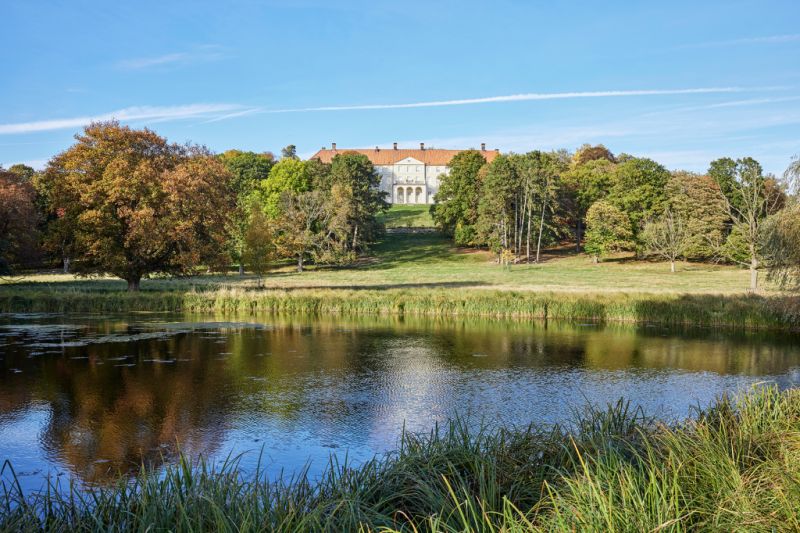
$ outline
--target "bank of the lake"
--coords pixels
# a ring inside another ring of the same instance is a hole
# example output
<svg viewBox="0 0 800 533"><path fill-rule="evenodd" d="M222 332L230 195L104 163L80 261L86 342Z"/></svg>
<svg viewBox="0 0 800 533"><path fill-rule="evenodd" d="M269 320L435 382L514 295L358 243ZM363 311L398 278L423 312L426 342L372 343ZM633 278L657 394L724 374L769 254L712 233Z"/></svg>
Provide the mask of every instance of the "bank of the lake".
<svg viewBox="0 0 800 533"><path fill-rule="evenodd" d="M589 408L570 426L534 426L473 433L457 421L429 435L404 435L399 450L355 467L333 461L324 475L315 480L303 475L287 479L267 481L257 475L242 475L235 461L214 467L186 460L160 474L144 470L133 481L83 492L72 485L55 486L43 493L25 494L16 488L12 468L6 465L4 491L0 498L0 529L17 531L198 530L231 531L632 531L797 531L800 527L800 389L763 388L733 400L725 398L685 422L669 426L661 425L622 401L605 409Z"/></svg>
<svg viewBox="0 0 800 533"><path fill-rule="evenodd" d="M176 290L146 290L132 294L117 290L93 290L88 286L70 287L66 283L24 287L5 286L0 293L0 312L95 312L164 311L249 313L272 312L314 315L401 315L462 316L608 322L625 322L753 329L795 330L800 326L800 302L793 296L744 294L736 295L604 292L592 293L557 291L539 292L460 288L457 284L447 288L419 286L407 289L270 289L231 287L180 288Z"/></svg>

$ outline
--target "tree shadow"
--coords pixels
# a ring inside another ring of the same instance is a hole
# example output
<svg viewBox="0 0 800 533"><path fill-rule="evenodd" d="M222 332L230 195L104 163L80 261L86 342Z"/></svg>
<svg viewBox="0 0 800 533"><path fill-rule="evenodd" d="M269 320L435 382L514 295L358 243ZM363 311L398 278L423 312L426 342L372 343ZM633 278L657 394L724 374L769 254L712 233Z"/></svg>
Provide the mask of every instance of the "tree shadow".
<svg viewBox="0 0 800 533"><path fill-rule="evenodd" d="M284 287L280 286L272 287L268 285L264 287L248 286L243 286L239 288L245 292L253 291L278 290L289 292L308 290L337 290L360 291L404 289L451 289L484 286L488 283L481 281L450 281L448 282L393 283L362 285L335 285L331 284L323 285L301 285Z"/></svg>

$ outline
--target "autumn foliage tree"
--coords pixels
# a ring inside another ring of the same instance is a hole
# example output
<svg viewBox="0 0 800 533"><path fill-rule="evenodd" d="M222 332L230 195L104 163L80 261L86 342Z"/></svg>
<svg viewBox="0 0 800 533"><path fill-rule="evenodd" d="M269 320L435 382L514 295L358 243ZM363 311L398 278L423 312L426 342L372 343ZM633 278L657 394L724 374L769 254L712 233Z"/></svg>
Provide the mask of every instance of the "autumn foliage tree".
<svg viewBox="0 0 800 533"><path fill-rule="evenodd" d="M39 218L35 203L36 195L30 180L16 172L6 171L0 168L0 274L9 274L16 266L29 263L36 258L38 247L38 232L37 227Z"/></svg>
<svg viewBox="0 0 800 533"><path fill-rule="evenodd" d="M74 271L85 275L110 273L128 282L128 291L138 291L141 278L154 273L183 274L196 273L201 266L220 267L227 263L226 244L229 215L235 206L235 193L230 185L231 175L222 163L204 149L172 144L148 129L138 130L111 121L91 124L78 136L74 145L51 160L43 176L55 200L50 208L59 212L71 235L70 256L75 258Z"/></svg>

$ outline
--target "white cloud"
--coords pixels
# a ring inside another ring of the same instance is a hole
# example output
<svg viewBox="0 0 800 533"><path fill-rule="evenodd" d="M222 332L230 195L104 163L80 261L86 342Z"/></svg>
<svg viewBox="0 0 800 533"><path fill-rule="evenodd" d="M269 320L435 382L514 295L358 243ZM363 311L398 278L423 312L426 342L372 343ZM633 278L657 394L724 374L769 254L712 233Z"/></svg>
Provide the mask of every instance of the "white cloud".
<svg viewBox="0 0 800 533"><path fill-rule="evenodd" d="M99 115L58 119L53 119L29 122L0 124L0 135L17 134L79 128L95 121L101 121L114 119L125 122L146 120L153 121L176 120L194 118L210 117L232 113L243 108L234 104L191 104L179 106L144 106L130 107Z"/></svg>
<svg viewBox="0 0 800 533"><path fill-rule="evenodd" d="M263 110L264 113L282 113L332 111L369 110L419 108L468 105L491 103L588 98L625 97L648 96L732 93L756 90L768 90L772 88L708 87L706 88L665 89L625 90L542 93L527 93L476 98L388 104L367 104L324 106L299 108Z"/></svg>
<svg viewBox="0 0 800 533"><path fill-rule="evenodd" d="M176 52L150 57L133 58L119 61L116 65L123 70L139 70L170 65L174 66L192 63L207 62L222 59L224 56L222 48L216 45L205 45L197 47L190 51Z"/></svg>
<svg viewBox="0 0 800 533"><path fill-rule="evenodd" d="M189 55L185 53L173 53L155 57L129 59L121 61L118 64L121 68L134 70L180 62L184 61Z"/></svg>

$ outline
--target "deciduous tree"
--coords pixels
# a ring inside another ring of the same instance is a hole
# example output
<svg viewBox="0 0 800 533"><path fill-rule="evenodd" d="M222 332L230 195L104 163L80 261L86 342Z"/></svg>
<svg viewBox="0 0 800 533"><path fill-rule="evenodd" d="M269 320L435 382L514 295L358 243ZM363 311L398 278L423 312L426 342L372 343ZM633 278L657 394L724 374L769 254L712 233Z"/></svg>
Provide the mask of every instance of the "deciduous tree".
<svg viewBox="0 0 800 533"><path fill-rule="evenodd" d="M600 200L592 205L587 212L587 230L585 244L586 251L593 256L595 264L603 257L613 253L631 250L635 247L634 236L630 226L631 222L628 216L612 204L604 200Z"/></svg>
<svg viewBox="0 0 800 533"><path fill-rule="evenodd" d="M796 289L800 288L800 204L795 203L772 215L765 221L761 247L768 271L769 278L778 282L781 287Z"/></svg>
<svg viewBox="0 0 800 533"><path fill-rule="evenodd" d="M667 186L667 208L673 213L674 217L682 221L686 232L683 254L687 259L706 260L715 257L718 247L724 240L728 218L724 202L721 197L719 185L710 176L681 171L673 172Z"/></svg>
<svg viewBox="0 0 800 533"><path fill-rule="evenodd" d="M234 261L238 262L240 275L244 274L244 259L245 239L249 226L254 198L254 194L258 187L267 177L275 162L272 154L268 152L260 153L236 150L229 150L217 156L232 176L231 185L236 195L236 208L231 215L230 242L231 254Z"/></svg>
<svg viewBox="0 0 800 533"><path fill-rule="evenodd" d="M585 163L574 165L562 175L563 191L563 199L562 206L566 211L566 217L571 220L575 227L576 250L580 251L580 246L583 236L586 214L590 206L599 200L606 198L613 188L615 181L615 164L606 158L587 160Z"/></svg>
<svg viewBox="0 0 800 533"><path fill-rule="evenodd" d="M4 170L0 167L0 274L7 274L12 272L15 267L33 262L38 256L38 227L39 217L35 203L35 191L29 179L17 173Z"/></svg>
<svg viewBox="0 0 800 533"><path fill-rule="evenodd" d="M267 178L260 183L257 193L258 199L266 215L271 218L276 218L281 214L280 210L283 204L281 199L284 192L299 193L311 190L311 180L307 170L307 163L295 158L284 158L272 167Z"/></svg>
<svg viewBox="0 0 800 533"><path fill-rule="evenodd" d="M616 173L614 187L607 199L629 217L634 236L640 231L646 221L654 218L663 210L666 197L666 186L671 174L662 166L651 159L643 158L630 158L616 165Z"/></svg>
<svg viewBox="0 0 800 533"><path fill-rule="evenodd" d="M389 205L386 201L386 193L379 190L380 178L373 165L365 155L354 152L345 152L335 156L332 160L329 179L331 189L338 186L343 192L342 199L349 199L349 204L340 206L340 209L346 211L346 220L349 227L349 236L344 244L346 249L354 253L358 253L367 249L368 244L376 239L381 229L381 225L378 220L378 214L388 209Z"/></svg>
<svg viewBox="0 0 800 533"><path fill-rule="evenodd" d="M325 247L327 234L326 230L330 216L329 205L322 191L309 191L297 193L287 191L282 194L280 216L275 220L276 228L275 244L278 254L283 257L292 257L297 260L297 272L303 272L306 260L314 257Z"/></svg>
<svg viewBox="0 0 800 533"><path fill-rule="evenodd" d="M243 259L252 271L261 279L265 275L276 256L277 252L275 241L275 233L274 222L267 218L260 209L255 209L251 212L244 238L244 245Z"/></svg>
<svg viewBox="0 0 800 533"><path fill-rule="evenodd" d="M727 259L748 266L750 270L750 290L758 289L758 269L761 256L760 245L763 239L764 221L766 217L778 211L785 203L785 195L774 178L764 175L760 164L752 158L737 159L732 165L730 159L726 158L712 162L709 173L717 182L732 228L726 244L720 249ZM742 256L742 247L746 255L746 261Z"/></svg>
<svg viewBox="0 0 800 533"><path fill-rule="evenodd" d="M456 244L463 245L473 244L469 239L474 233L467 228L472 228L477 223L478 215L478 206L480 198L480 185L479 172L486 163L485 158L477 150L468 150L456 154L449 163L450 173L440 177L440 187L434 198L435 203L431 208L432 215L435 222L443 231L455 237Z"/></svg>
<svg viewBox="0 0 800 533"><path fill-rule="evenodd" d="M611 163L615 163L616 159L613 153L601 144L597 145L583 144L573 155L571 161L573 167L579 166L591 161L605 160Z"/></svg>
<svg viewBox="0 0 800 533"><path fill-rule="evenodd" d="M298 159L297 153L296 146L292 144L286 145L281 151L281 159Z"/></svg>
<svg viewBox="0 0 800 533"><path fill-rule="evenodd" d="M87 275L109 273L126 280L130 291L138 291L141 278L152 273L188 274L196 272L202 265L219 265L224 259L226 231L230 212L235 208L235 194L230 185L231 177L225 167L205 150L171 144L150 130L135 130L112 121L91 124L78 136L74 145L51 160L44 177L53 193L55 211L60 212L73 241L70 246L75 259L74 271Z"/></svg>
<svg viewBox="0 0 800 533"><path fill-rule="evenodd" d="M670 271L675 273L675 262L685 254L689 234L686 222L680 213L676 213L668 208L656 219L647 223L642 231L642 239L645 245L646 254L660 257L670 262Z"/></svg>

